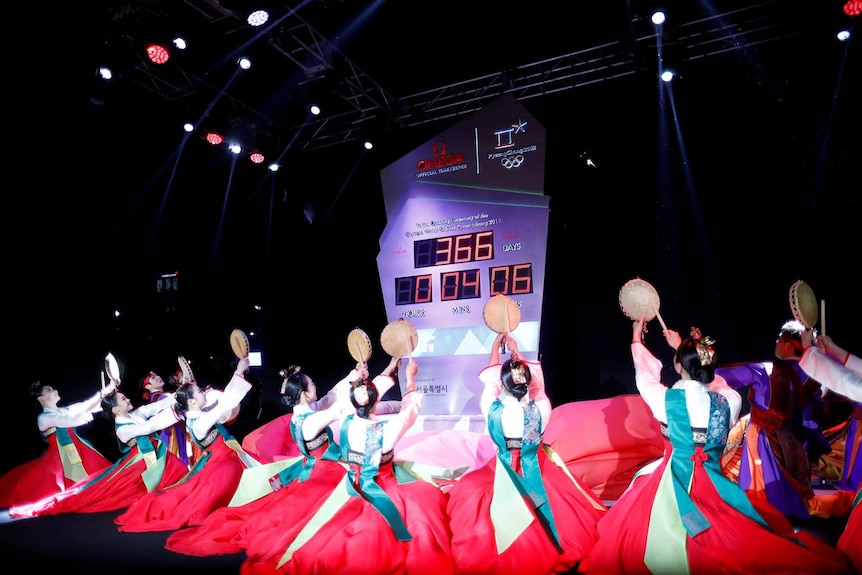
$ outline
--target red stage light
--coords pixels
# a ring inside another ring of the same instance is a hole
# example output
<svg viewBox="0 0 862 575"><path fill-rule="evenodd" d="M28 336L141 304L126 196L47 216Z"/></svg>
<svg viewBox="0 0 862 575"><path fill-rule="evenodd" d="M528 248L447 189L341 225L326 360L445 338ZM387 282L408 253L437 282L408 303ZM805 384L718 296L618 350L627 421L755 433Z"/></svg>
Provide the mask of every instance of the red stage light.
<svg viewBox="0 0 862 575"><path fill-rule="evenodd" d="M264 154L262 154L258 152L254 152L250 155L250 159L253 163L258 164L263 163L265 159L263 155Z"/></svg>
<svg viewBox="0 0 862 575"><path fill-rule="evenodd" d="M154 64L163 64L167 62L170 56L168 50L163 46L156 44L147 45L146 51L149 58Z"/></svg>
<svg viewBox="0 0 862 575"><path fill-rule="evenodd" d="M848 0L843 7L843 12L849 16L853 17L858 16L862 13L862 0Z"/></svg>
<svg viewBox="0 0 862 575"><path fill-rule="evenodd" d="M215 132L208 132L205 137L207 142L213 145L220 145L223 141L223 137L219 134Z"/></svg>

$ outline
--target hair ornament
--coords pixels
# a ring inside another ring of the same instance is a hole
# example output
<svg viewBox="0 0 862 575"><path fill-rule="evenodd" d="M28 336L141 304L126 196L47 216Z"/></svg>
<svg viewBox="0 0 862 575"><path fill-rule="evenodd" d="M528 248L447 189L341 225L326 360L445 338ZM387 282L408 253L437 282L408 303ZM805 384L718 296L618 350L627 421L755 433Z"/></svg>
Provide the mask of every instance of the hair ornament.
<svg viewBox="0 0 862 575"><path fill-rule="evenodd" d="M286 388L288 379L294 375L300 372L302 366L296 365L292 365L285 369L280 369L279 374L283 379L280 391L280 394L283 395L286 393Z"/></svg>
<svg viewBox="0 0 862 575"><path fill-rule="evenodd" d="M690 335L695 344L701 366L706 366L712 364L715 354L715 350L713 346L715 342L714 338L707 336L702 336L701 331L698 327L692 327L691 330Z"/></svg>
<svg viewBox="0 0 862 575"><path fill-rule="evenodd" d="M195 384L197 383L189 362L184 356L178 356L178 362L182 375L181 384Z"/></svg>
<svg viewBox="0 0 862 575"><path fill-rule="evenodd" d="M511 375L513 383L517 385L523 385L527 383L526 372L527 367L524 363L519 361L516 361L511 364Z"/></svg>
<svg viewBox="0 0 862 575"><path fill-rule="evenodd" d="M368 387L368 380L362 378L358 378L350 383L354 391L352 398L352 400L356 406L361 407L367 406L371 400ZM361 387L364 391L364 396L356 397L356 393Z"/></svg>

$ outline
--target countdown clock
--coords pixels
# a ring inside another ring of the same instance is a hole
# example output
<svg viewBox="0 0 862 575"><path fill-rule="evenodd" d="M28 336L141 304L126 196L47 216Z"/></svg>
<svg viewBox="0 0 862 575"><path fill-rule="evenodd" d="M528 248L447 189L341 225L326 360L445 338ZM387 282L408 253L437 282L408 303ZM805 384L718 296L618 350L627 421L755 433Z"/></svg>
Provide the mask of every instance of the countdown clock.
<svg viewBox="0 0 862 575"><path fill-rule="evenodd" d="M479 414L478 400L482 390L477 374L488 362L491 346L496 336L483 322L484 304L494 295L503 294L513 298L520 308L522 320L513 332L526 358L537 358L542 306L549 209L547 196L472 189L417 196L406 199L381 236L378 265L388 321L404 318L417 328L419 342L413 355L419 363L418 387L425 393L424 414Z"/></svg>
<svg viewBox="0 0 862 575"><path fill-rule="evenodd" d="M377 263L388 322L406 318L416 327L419 341L413 355L419 365L417 387L424 393L423 415L480 415L479 400L482 390L477 374L487 363L496 334L484 324L484 304L497 294L509 295L520 307L521 320L512 331L525 358L537 359L542 308L550 199L544 194L546 140L544 127L510 94L504 94L380 171L387 222L381 238Z"/></svg>

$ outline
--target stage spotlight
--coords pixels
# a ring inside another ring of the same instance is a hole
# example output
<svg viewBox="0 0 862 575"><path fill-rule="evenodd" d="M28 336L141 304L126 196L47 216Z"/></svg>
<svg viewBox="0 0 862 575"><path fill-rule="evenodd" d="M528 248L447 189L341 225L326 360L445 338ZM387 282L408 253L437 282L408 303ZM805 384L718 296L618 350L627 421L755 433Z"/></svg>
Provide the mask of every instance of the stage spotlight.
<svg viewBox="0 0 862 575"><path fill-rule="evenodd" d="M207 142L213 145L217 145L221 144L224 140L222 135L216 132L208 132L205 137Z"/></svg>
<svg viewBox="0 0 862 575"><path fill-rule="evenodd" d="M239 155L242 151L242 147L238 144L234 143L229 146L229 150L236 155Z"/></svg>
<svg viewBox="0 0 862 575"><path fill-rule="evenodd" d="M249 157L252 162L256 164L260 164L264 162L265 158L263 154L262 155L259 151L255 151L251 153Z"/></svg>
<svg viewBox="0 0 862 575"><path fill-rule="evenodd" d="M660 25L664 23L666 19L665 13L661 11L657 11L651 16L651 21L656 25Z"/></svg>
<svg viewBox="0 0 862 575"><path fill-rule="evenodd" d="M276 163L273 163L269 165L268 169L272 172L276 172L279 170L280 166L280 165Z"/></svg>
<svg viewBox="0 0 862 575"><path fill-rule="evenodd" d="M363 145L366 150L370 150L373 149L373 143L369 140L365 140Z"/></svg>
<svg viewBox="0 0 862 575"><path fill-rule="evenodd" d="M194 125L190 122L186 122L183 126L183 130L187 133L191 133L194 129Z"/></svg>
<svg viewBox="0 0 862 575"><path fill-rule="evenodd" d="M247 22L250 26L254 27L258 27L262 25L268 21L269 17L269 13L265 10L255 10L249 14L247 18Z"/></svg>
<svg viewBox="0 0 862 575"><path fill-rule="evenodd" d="M666 70L661 73L661 77L662 81L666 82L671 82L675 76L673 71L669 70Z"/></svg>
<svg viewBox="0 0 862 575"><path fill-rule="evenodd" d="M106 67L103 66L98 69L98 76L104 80L109 80L112 78L113 74L110 68Z"/></svg>
<svg viewBox="0 0 862 575"><path fill-rule="evenodd" d="M315 104L312 104L309 108L310 113L316 116L320 114L321 110L319 106Z"/></svg>
<svg viewBox="0 0 862 575"><path fill-rule="evenodd" d="M838 32L836 36L838 40L843 42L844 41L848 40L850 37L850 31L845 29Z"/></svg>
<svg viewBox="0 0 862 575"><path fill-rule="evenodd" d="M248 70L251 66L251 61L246 57L241 57L238 61L238 65L244 70Z"/></svg>
<svg viewBox="0 0 862 575"><path fill-rule="evenodd" d="M844 5L842 9L845 14L852 17L859 16L862 12L862 0L848 0Z"/></svg>
<svg viewBox="0 0 862 575"><path fill-rule="evenodd" d="M180 50L184 50L187 48L187 44L185 39L179 36L176 36L172 41L173 45L178 49Z"/></svg>
<svg viewBox="0 0 862 575"><path fill-rule="evenodd" d="M151 44L146 47L146 52L149 59L156 64L164 64L170 59L170 54L166 47L159 44Z"/></svg>

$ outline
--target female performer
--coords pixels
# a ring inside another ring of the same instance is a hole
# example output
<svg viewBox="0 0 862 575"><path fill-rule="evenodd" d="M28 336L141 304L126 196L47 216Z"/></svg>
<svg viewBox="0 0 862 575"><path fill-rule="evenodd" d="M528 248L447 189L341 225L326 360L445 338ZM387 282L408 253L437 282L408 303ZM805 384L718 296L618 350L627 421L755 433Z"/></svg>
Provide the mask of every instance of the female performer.
<svg viewBox="0 0 862 575"><path fill-rule="evenodd" d="M669 573L714 574L778 573L795 575L852 572L845 557L826 542L808 533L796 533L786 518L763 498L747 496L740 486L722 474L720 460L730 429L738 419L742 401L740 394L715 376L716 354L712 339L701 335L697 328L676 347L672 342L677 332L665 330L666 340L675 348L674 367L680 378L671 388L660 381L662 365L643 344L644 317L633 322L632 350L637 389L661 424L666 444L664 458L651 473L639 476L610 509L598 526L599 538L586 560L578 567L581 574Z"/></svg>
<svg viewBox="0 0 862 575"><path fill-rule="evenodd" d="M283 379L281 391L281 403L291 411L249 432L242 440L242 446L247 452L252 453L260 460L269 462L302 455L301 450L293 439L291 428L291 422L299 402L291 396L296 393L313 393L315 398L307 405L312 411L326 410L331 406L337 394L343 392L346 396L350 381L345 379L338 383L326 394L318 400L316 384L310 376L301 371L300 367L295 365L279 372ZM380 390L381 397L396 384L395 376L401 358L393 357L380 375L386 379L374 379ZM380 401L375 411L377 415L397 413L400 408L400 400ZM367 371L367 363L358 363L356 369Z"/></svg>
<svg viewBox="0 0 862 575"><path fill-rule="evenodd" d="M373 412L381 395L374 382L365 378L355 380L349 390L351 406L357 413L345 416L340 427L341 459L349 465L347 473L334 489L325 483L307 482L301 489L300 505L291 509L292 513L282 513L278 527L248 535L247 558L241 569L241 574L278 573L337 575L444 575L453 573L449 531L445 514L445 494L432 483L418 479L393 462L393 447L416 419L421 409L423 396L415 390L416 363L411 358L408 364L406 393L402 396L401 411L382 422Z"/></svg>
<svg viewBox="0 0 862 575"><path fill-rule="evenodd" d="M333 439L329 425L344 416L350 405L346 398L351 382L368 376L365 363L358 363L355 368L322 398L318 399L315 382L296 365L281 372L284 378L282 388L284 401L292 410L289 432L302 457L269 479L273 492L243 505L224 507L212 513L201 526L177 531L168 537L165 548L178 553L196 556L206 556L238 553L246 549L248 538L261 539L274 538L281 530L297 521L296 509L311 505L307 498L313 491L306 489L305 481L310 480L324 492L333 490L346 473L346 466L339 462L340 449ZM389 387L391 376L384 372L374 380Z"/></svg>
<svg viewBox="0 0 862 575"><path fill-rule="evenodd" d="M38 428L48 447L42 455L8 471L0 479L0 507L9 507L13 505L38 501L61 492L91 474L106 469L112 463L94 447L76 433L75 428L93 422L93 413L99 411L102 397L114 391L114 381L86 400L62 407L57 406L60 400L59 391L51 386L37 381L31 385L30 393L43 410L37 417Z"/></svg>
<svg viewBox="0 0 862 575"><path fill-rule="evenodd" d="M499 334L493 343L488 365L478 374L484 385L480 407L488 423L488 432L497 447L497 455L482 467L461 477L449 492L448 511L452 536L452 550L456 574L475 574L498 573L516 575L544 575L572 569L587 555L597 537L596 525L606 512L606 507L585 484L570 474L562 460L541 440L553 408L544 390L543 372L540 363L521 359L517 342L511 335ZM500 364L499 352L504 343L510 346L512 358Z"/></svg>
<svg viewBox="0 0 862 575"><path fill-rule="evenodd" d="M189 468L191 464L188 454L191 450L190 439L182 421L177 421L171 426L160 431L159 433L168 450L176 456ZM168 397L173 397L173 393L165 390L165 382L161 376L151 370L143 379L141 383L143 401L154 403Z"/></svg>
<svg viewBox="0 0 862 575"><path fill-rule="evenodd" d="M202 451L202 455L183 479L166 488L150 492L139 499L115 520L121 532L138 532L175 530L187 526L200 525L211 512L229 503L240 481L244 469L259 464L244 451L223 424L237 416L241 401L251 388L251 384L243 377L249 366L248 358L238 359L237 368L230 382L223 391L212 389L205 396L192 377L175 392L176 410L184 416L188 430Z"/></svg>
<svg viewBox="0 0 862 575"><path fill-rule="evenodd" d="M825 387L852 400L857 407L862 403L862 359L839 346L828 336L822 335L815 341L813 329L806 329L801 336L804 352L800 362L801 367ZM860 476L859 471L861 458L859 437L862 433L858 428L858 421L856 421L855 434L849 436L852 443L847 448L848 455L855 458L856 464L845 463L845 468L839 488L844 488L855 476L855 495L849 516L836 544L837 548L846 554L856 571L862 573L862 486L859 482Z"/></svg>
<svg viewBox="0 0 862 575"><path fill-rule="evenodd" d="M55 515L65 513L93 513L126 509L145 494L168 486L183 478L188 471L186 465L169 450L157 432L175 424L177 419L172 409L173 400L167 396L159 402L146 404L134 410L131 402L124 394L115 390L104 396L101 402L103 412L114 419L117 439L122 456L106 470L92 474L59 494L29 505L14 506L8 511L11 517ZM114 382L116 389L120 382Z"/></svg>

